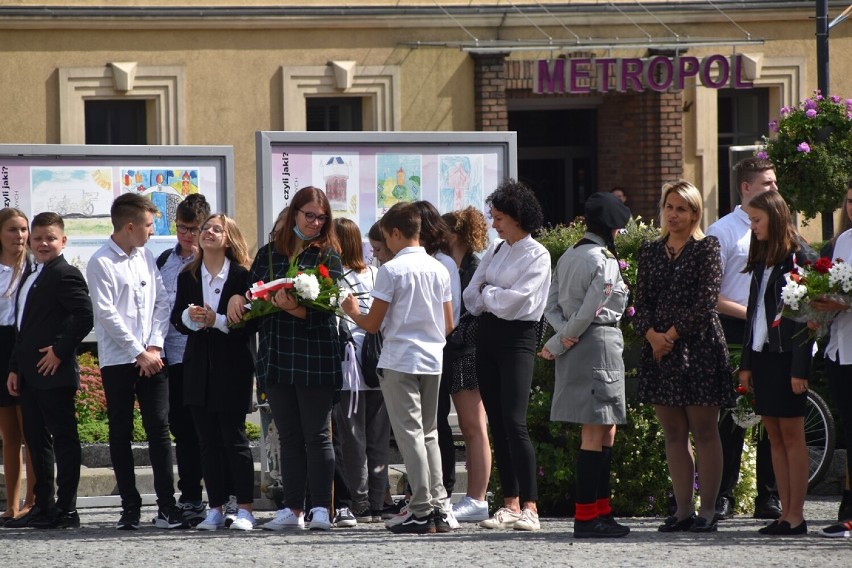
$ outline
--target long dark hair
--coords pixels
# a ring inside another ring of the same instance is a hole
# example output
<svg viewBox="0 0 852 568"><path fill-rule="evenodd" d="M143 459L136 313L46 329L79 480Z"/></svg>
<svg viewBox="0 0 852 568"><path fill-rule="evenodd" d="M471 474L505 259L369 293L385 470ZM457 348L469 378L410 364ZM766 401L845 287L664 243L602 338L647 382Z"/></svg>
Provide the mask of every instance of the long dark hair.
<svg viewBox="0 0 852 568"><path fill-rule="evenodd" d="M790 254L800 249L800 238L793 224L791 214L787 205L784 200L777 191L767 191L754 197L745 208L757 210L765 212L768 217L768 238L764 241L758 240L752 232L749 253L744 273L752 272L758 265L771 266L784 262Z"/></svg>
<svg viewBox="0 0 852 568"><path fill-rule="evenodd" d="M364 259L360 229L352 220L345 218L339 218L334 220L334 226L335 232L341 247L340 253L342 264L346 267L358 273L363 272L366 268L366 263Z"/></svg>

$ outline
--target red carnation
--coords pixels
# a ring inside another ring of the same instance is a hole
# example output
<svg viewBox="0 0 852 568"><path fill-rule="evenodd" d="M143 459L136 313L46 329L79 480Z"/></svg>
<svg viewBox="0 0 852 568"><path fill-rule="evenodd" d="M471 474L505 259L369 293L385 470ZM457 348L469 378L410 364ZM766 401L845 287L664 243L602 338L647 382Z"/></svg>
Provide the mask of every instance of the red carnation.
<svg viewBox="0 0 852 568"><path fill-rule="evenodd" d="M814 270L818 272L823 274L827 274L833 265L830 259L825 257L821 257L815 262L813 266Z"/></svg>
<svg viewBox="0 0 852 568"><path fill-rule="evenodd" d="M318 264L318 271L320 275L324 278L329 278L329 272L326 266L322 264Z"/></svg>

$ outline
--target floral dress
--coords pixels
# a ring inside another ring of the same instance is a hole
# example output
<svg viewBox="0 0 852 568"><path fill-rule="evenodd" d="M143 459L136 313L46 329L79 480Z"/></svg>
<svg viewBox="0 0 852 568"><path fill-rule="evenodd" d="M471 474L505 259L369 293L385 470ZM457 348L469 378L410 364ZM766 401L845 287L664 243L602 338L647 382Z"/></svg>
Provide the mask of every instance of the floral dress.
<svg viewBox="0 0 852 568"><path fill-rule="evenodd" d="M634 328L642 338L650 328L663 333L673 325L680 337L675 343L672 351L659 362L654 361L651 346L646 340L643 345L639 375L639 396L641 401L662 406L731 406L733 402L732 371L729 363L727 347L716 309L722 276L719 241L715 237L709 236L701 240L690 239L676 259L670 260L665 248L665 241L655 241L644 244L639 253L636 304Z"/></svg>

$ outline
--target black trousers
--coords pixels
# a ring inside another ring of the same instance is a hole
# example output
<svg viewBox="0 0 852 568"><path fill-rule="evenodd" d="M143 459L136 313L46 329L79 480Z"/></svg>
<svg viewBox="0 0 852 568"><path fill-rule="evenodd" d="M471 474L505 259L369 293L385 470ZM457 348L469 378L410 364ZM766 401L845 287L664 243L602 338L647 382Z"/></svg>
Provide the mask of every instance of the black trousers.
<svg viewBox="0 0 852 568"><path fill-rule="evenodd" d="M123 509L141 507L141 497L136 487L133 455L131 450L134 402L138 400L141 412L143 425L148 439L148 450L153 472L157 502L160 509L168 509L175 505L174 487L168 417L169 405L168 375L165 367L157 374L150 377L140 377L138 368L132 364L105 366L101 370L108 412L110 454Z"/></svg>
<svg viewBox="0 0 852 568"><path fill-rule="evenodd" d="M452 353L445 349L444 354L443 372L441 376L438 396L437 419L438 444L441 455L443 482L448 498L453 495L456 478L455 474L456 458L452 429L449 423L448 418L451 408L452 365L451 363Z"/></svg>
<svg viewBox="0 0 852 568"><path fill-rule="evenodd" d="M826 358L826 368L828 381L834 402L838 410L840 420L847 443L847 448L852 440L852 365L841 365ZM847 473L852 471L852 451L847 449L846 458Z"/></svg>
<svg viewBox="0 0 852 568"><path fill-rule="evenodd" d="M729 413L724 413L719 423L719 431L722 448L723 468L719 493L719 497L727 497L733 501L734 490L739 479L745 431L734 423ZM771 497L778 497L776 482L771 456L771 446L768 436L764 434L759 440L757 445L756 466L757 503L761 504ZM744 338L745 326L746 321L724 316L720 316L724 334L728 343L741 344Z"/></svg>
<svg viewBox="0 0 852 568"><path fill-rule="evenodd" d="M478 328L476 369L482 398L492 435L495 456L504 497L520 497L521 502L537 501L536 458L529 436L526 419L534 364L536 342L535 321L509 321L500 319L490 314L483 314Z"/></svg>
<svg viewBox="0 0 852 568"><path fill-rule="evenodd" d="M333 386L308 387L278 384L267 385L267 395L280 440L282 478L284 489L284 506L291 509L305 510L307 483L310 478L310 500L313 507L332 508L331 496L335 465L334 453L330 431L331 415L335 390Z"/></svg>
<svg viewBox="0 0 852 568"><path fill-rule="evenodd" d="M191 406L186 408L191 412L200 445L200 458L204 481L207 490L210 508L215 508L227 503L232 490L236 496L238 503L252 503L254 496L254 463L245 427L246 413L241 411L227 412L211 412L200 406Z"/></svg>
<svg viewBox="0 0 852 568"><path fill-rule="evenodd" d="M202 462L200 446L192 411L184 406L183 397L183 363L168 365L169 399L169 428L174 439L178 476L177 487L181 495L180 502L202 501Z"/></svg>
<svg viewBox="0 0 852 568"><path fill-rule="evenodd" d="M72 386L43 389L28 388L26 384L26 377L22 377L20 400L26 443L30 453L35 476L35 505L45 510L55 506L66 512L75 510L81 467L81 447L78 435L75 408L76 387ZM57 486L56 499L54 501L54 480ZM57 471L54 477L54 465Z"/></svg>

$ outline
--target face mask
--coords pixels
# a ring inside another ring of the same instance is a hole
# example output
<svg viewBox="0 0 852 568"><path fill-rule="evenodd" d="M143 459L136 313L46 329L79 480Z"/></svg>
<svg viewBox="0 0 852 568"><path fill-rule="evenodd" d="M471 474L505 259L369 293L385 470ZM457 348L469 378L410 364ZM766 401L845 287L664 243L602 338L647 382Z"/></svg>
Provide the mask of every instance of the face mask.
<svg viewBox="0 0 852 568"><path fill-rule="evenodd" d="M314 236L307 236L303 233L302 233L297 225L294 226L294 231L297 236L302 240L305 241L309 241L314 239L318 237L320 233L316 233L318 234Z"/></svg>

